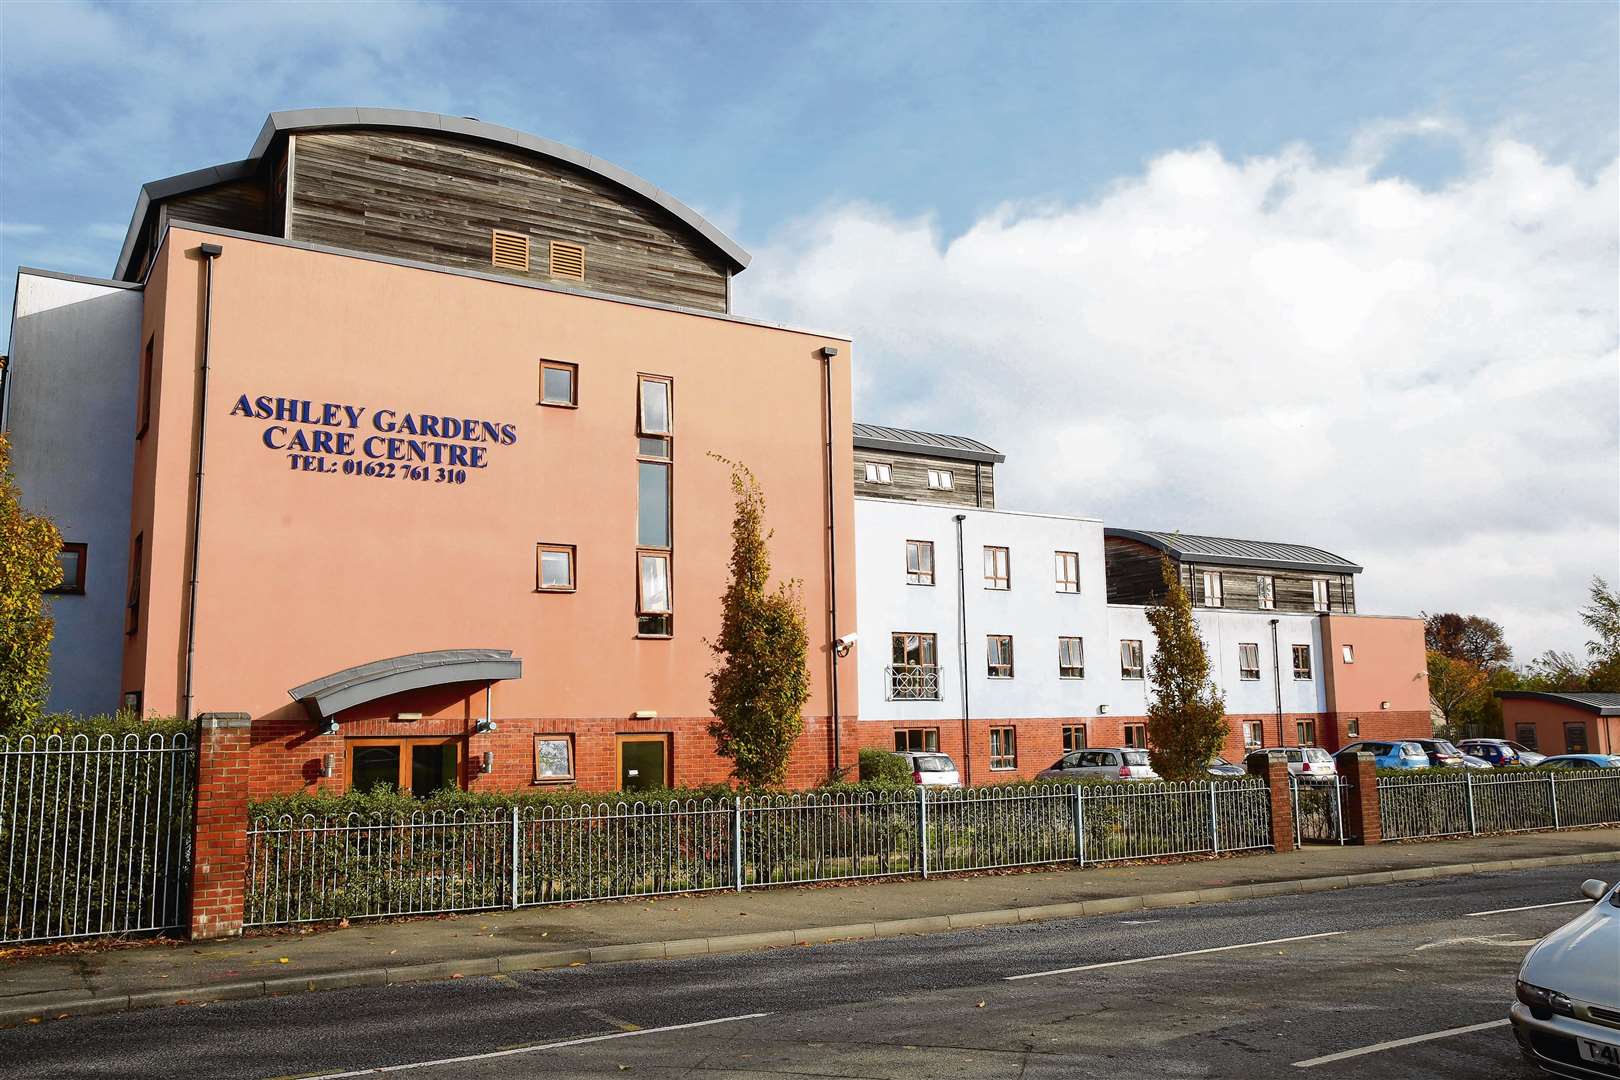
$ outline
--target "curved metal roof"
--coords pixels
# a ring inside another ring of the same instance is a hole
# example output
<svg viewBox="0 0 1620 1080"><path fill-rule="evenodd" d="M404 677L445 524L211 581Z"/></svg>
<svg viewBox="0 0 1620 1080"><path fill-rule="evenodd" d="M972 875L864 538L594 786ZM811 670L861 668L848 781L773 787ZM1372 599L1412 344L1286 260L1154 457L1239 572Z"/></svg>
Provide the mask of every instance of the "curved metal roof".
<svg viewBox="0 0 1620 1080"><path fill-rule="evenodd" d="M1245 540L1172 532L1127 529L1107 527L1105 537L1127 539L1147 544L1180 560L1216 565L1250 566L1312 572L1359 573L1364 568L1330 552L1310 546Z"/></svg>
<svg viewBox="0 0 1620 1080"><path fill-rule="evenodd" d="M732 267L733 274L747 267L751 255L685 203L640 177L612 163L556 141L473 119L425 112L374 108L321 108L274 112L268 117L246 159L143 184L113 277L123 278L152 202L253 174L278 136L304 131L352 128L412 131L454 135L519 149L568 164L630 191L666 210L700 235Z"/></svg>
<svg viewBox="0 0 1620 1080"><path fill-rule="evenodd" d="M964 436L948 435L860 423L854 423L853 427L855 447L902 453L923 454L938 457L972 461L999 463L1005 461L1005 456L986 444Z"/></svg>
<svg viewBox="0 0 1620 1080"><path fill-rule="evenodd" d="M342 670L293 688L288 693L304 706L314 721L328 720L345 709L404 691L459 682L490 682L522 677L522 660L512 656L511 650L471 648L420 652L371 662Z"/></svg>

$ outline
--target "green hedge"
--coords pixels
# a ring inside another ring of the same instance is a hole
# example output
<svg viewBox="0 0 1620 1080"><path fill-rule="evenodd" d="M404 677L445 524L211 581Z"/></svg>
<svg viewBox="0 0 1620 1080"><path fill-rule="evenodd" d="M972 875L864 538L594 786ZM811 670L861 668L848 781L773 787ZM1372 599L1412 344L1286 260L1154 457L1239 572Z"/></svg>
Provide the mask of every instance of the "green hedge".
<svg viewBox="0 0 1620 1080"><path fill-rule="evenodd" d="M0 737L10 738L14 746L17 738L28 734L42 740L52 735L60 735L68 743L77 735L85 735L93 747L101 735L111 735L121 741L123 736L131 734L143 735L158 734L166 737L183 732L190 733L192 725L184 723L177 717L143 718L132 712L121 710L115 713L86 716L67 713L47 714L31 722L22 722L0 732Z"/></svg>

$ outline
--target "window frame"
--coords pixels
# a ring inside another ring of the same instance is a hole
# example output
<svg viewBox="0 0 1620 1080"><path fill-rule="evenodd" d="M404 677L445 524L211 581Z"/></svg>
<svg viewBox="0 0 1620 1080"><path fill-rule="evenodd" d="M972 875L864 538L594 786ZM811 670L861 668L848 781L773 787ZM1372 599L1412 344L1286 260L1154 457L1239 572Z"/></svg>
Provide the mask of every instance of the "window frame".
<svg viewBox="0 0 1620 1080"><path fill-rule="evenodd" d="M136 636L140 630L142 598L141 598L144 557L144 532L138 532L132 540L129 568L129 584L126 605L126 636Z"/></svg>
<svg viewBox="0 0 1620 1080"><path fill-rule="evenodd" d="M1058 675L1060 679L1081 680L1085 679L1085 666L1083 637L1078 635L1059 635L1058 640ZM1077 652L1078 665L1064 665L1064 651L1066 643L1073 642ZM1075 674L1066 673L1069 668L1077 669Z"/></svg>
<svg viewBox="0 0 1620 1080"><path fill-rule="evenodd" d="M1015 675L1013 635L1007 634L987 634L987 679L1012 679ZM1002 642L1005 646L1006 663L997 663L993 658L993 650ZM1005 674L996 673L999 668L1005 668Z"/></svg>
<svg viewBox="0 0 1620 1080"><path fill-rule="evenodd" d="M637 404L637 433L638 437L673 439L674 428L673 377L638 372L636 388ZM644 387L649 384L662 384L665 389L666 430L654 430L647 427Z"/></svg>
<svg viewBox="0 0 1620 1080"><path fill-rule="evenodd" d="M1054 569L1055 591L1061 594L1073 594L1077 595L1081 592L1080 573L1080 564L1078 551L1054 551ZM1072 576L1066 576L1066 571L1072 568Z"/></svg>
<svg viewBox="0 0 1620 1080"><path fill-rule="evenodd" d="M449 744L455 751L453 785L456 790L466 790L465 777L465 737L456 735L429 735L423 736L376 735L347 737L343 740L344 758L344 792L352 791L355 756L351 749L361 746L395 745L401 748L396 789L404 793L411 793L412 759L417 746L441 747Z"/></svg>
<svg viewBox="0 0 1620 1080"><path fill-rule="evenodd" d="M1348 717L1346 720L1346 739L1360 739L1360 722L1359 717Z"/></svg>
<svg viewBox="0 0 1620 1080"><path fill-rule="evenodd" d="M991 726L989 733L990 767L991 771L1017 771L1017 743L1016 726Z"/></svg>
<svg viewBox="0 0 1620 1080"><path fill-rule="evenodd" d="M1238 647L1238 665L1240 681L1259 681L1261 674L1259 643L1239 642ZM1252 667L1245 666L1245 650L1253 650L1253 656L1254 662Z"/></svg>
<svg viewBox="0 0 1620 1080"><path fill-rule="evenodd" d="M1122 724L1122 740L1125 749L1147 750L1147 724L1142 722ZM1139 742L1132 741L1139 738Z"/></svg>
<svg viewBox="0 0 1620 1080"><path fill-rule="evenodd" d="M58 554L58 559L70 553L75 554L75 577L70 582L65 573L62 582L56 586L44 591L46 595L85 595L87 555L88 547L86 543L63 541Z"/></svg>
<svg viewBox="0 0 1620 1080"><path fill-rule="evenodd" d="M656 788L668 790L672 785L674 769L673 752L673 739L671 734L655 732L645 733L633 732L629 733L621 732L615 734L615 762L614 781L617 786L622 784L624 768L623 761L623 748L627 743L656 742L662 743L664 750L663 763L665 772Z"/></svg>
<svg viewBox="0 0 1620 1080"><path fill-rule="evenodd" d="M1534 723L1526 723L1520 722L1515 725L1515 741L1534 752L1539 752L1538 743L1538 726Z"/></svg>
<svg viewBox="0 0 1620 1080"><path fill-rule="evenodd" d="M577 778L577 764L575 750L575 734L570 733L535 733L533 737L534 761L534 776L533 783L537 785L573 783ZM541 770L541 762L540 745L544 742L563 742L567 748L568 770L567 775L542 775Z"/></svg>
<svg viewBox="0 0 1620 1080"><path fill-rule="evenodd" d="M898 727L893 730L896 753L939 753L939 727ZM915 747L911 746L911 736L920 736L921 746Z"/></svg>
<svg viewBox="0 0 1620 1080"><path fill-rule="evenodd" d="M892 485L892 463L865 461L863 465L864 482L877 485Z"/></svg>
<svg viewBox="0 0 1620 1080"><path fill-rule="evenodd" d="M1002 545L983 545L985 565L984 580L984 589L990 591L1010 591L1010 548ZM996 565L998 553L1000 566Z"/></svg>
<svg viewBox="0 0 1620 1080"><path fill-rule="evenodd" d="M539 405L548 407L577 409L579 405L579 368L577 363L542 358L539 362ZM549 369L567 372L570 378L570 399L566 401L548 399L546 392L546 373Z"/></svg>
<svg viewBox="0 0 1620 1080"><path fill-rule="evenodd" d="M637 573L637 591L636 604L638 616L673 616L672 552L668 549L638 547L636 551ZM667 605L661 609L656 609L649 606L645 594L646 579L642 569L645 560L659 560L663 562L663 582Z"/></svg>
<svg viewBox="0 0 1620 1080"><path fill-rule="evenodd" d="M1313 610L1317 612L1331 612L1331 599L1330 580L1324 577L1312 577Z"/></svg>
<svg viewBox="0 0 1620 1080"><path fill-rule="evenodd" d="M1311 645L1304 643L1291 643L1293 670L1293 678L1297 681L1313 681L1313 661ZM1302 655L1305 661L1302 668L1300 661Z"/></svg>
<svg viewBox="0 0 1620 1080"><path fill-rule="evenodd" d="M1258 610L1275 610L1275 575L1256 575L1256 586L1257 606Z"/></svg>
<svg viewBox="0 0 1620 1080"><path fill-rule="evenodd" d="M576 545L541 541L536 544L535 568L536 572L535 592L547 592L570 593L577 591L577 552ZM565 586L547 585L544 580L543 558L546 553L561 553L566 555L568 560L569 584Z"/></svg>
<svg viewBox="0 0 1620 1080"><path fill-rule="evenodd" d="M927 485L930 490L947 491L954 491L954 469L928 468L927 473Z"/></svg>
<svg viewBox="0 0 1620 1080"><path fill-rule="evenodd" d="M1264 721L1243 721L1241 733L1245 750L1264 747ZM1251 740L1251 730L1254 734Z"/></svg>
<svg viewBox="0 0 1620 1080"><path fill-rule="evenodd" d="M1063 725L1062 730L1062 739L1063 753L1067 755L1089 749L1087 724L1082 723L1077 725ZM1078 742L1076 743L1074 737L1078 733Z"/></svg>
<svg viewBox="0 0 1620 1080"><path fill-rule="evenodd" d="M1355 663L1354 646L1352 643L1343 643L1341 646L1341 655L1342 663L1348 665Z"/></svg>
<svg viewBox="0 0 1620 1080"><path fill-rule="evenodd" d="M938 668L938 653L937 634L928 632L891 631L890 666L926 668L931 667ZM908 658L912 651L905 642L913 638L917 639L917 660L913 661ZM894 660L894 647L897 640L901 642L901 660ZM933 660L931 664L922 659L928 652L932 652Z"/></svg>
<svg viewBox="0 0 1620 1080"><path fill-rule="evenodd" d="M1296 743L1302 748L1315 747L1319 745L1316 739L1316 724L1314 718L1296 718Z"/></svg>
<svg viewBox="0 0 1620 1080"><path fill-rule="evenodd" d="M905 543L906 551L906 565L907 585L933 587L936 583L935 549L933 541L907 539ZM912 554L914 547L917 553L917 570L912 570ZM927 571L922 570L922 558L925 548L927 556Z"/></svg>
<svg viewBox="0 0 1620 1080"><path fill-rule="evenodd" d="M1146 658L1143 639L1120 639L1120 661L1121 679L1131 681L1145 681L1145 662ZM1130 652L1134 654L1135 664L1130 664L1127 660L1127 646L1135 646Z"/></svg>
<svg viewBox="0 0 1620 1080"><path fill-rule="evenodd" d="M137 430L135 437L137 441L143 438L150 426L154 372L155 333L147 338L143 351L139 376L137 412Z"/></svg>
<svg viewBox="0 0 1620 1080"><path fill-rule="evenodd" d="M1213 608L1220 608L1224 606L1224 585L1221 571L1211 570L1203 570L1202 575L1202 606Z"/></svg>
<svg viewBox="0 0 1620 1080"><path fill-rule="evenodd" d="M1583 721L1563 721L1564 747L1563 753L1584 755L1592 753L1590 749L1588 722ZM1571 733L1576 730L1580 731L1579 748L1575 748L1571 738Z"/></svg>

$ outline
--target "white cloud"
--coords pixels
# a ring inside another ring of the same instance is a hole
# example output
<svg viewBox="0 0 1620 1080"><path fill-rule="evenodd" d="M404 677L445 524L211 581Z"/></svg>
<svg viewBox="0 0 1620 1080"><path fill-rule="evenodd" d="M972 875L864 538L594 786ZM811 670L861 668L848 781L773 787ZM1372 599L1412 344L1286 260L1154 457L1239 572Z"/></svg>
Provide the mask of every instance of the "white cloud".
<svg viewBox="0 0 1620 1080"><path fill-rule="evenodd" d="M858 417L976 435L1008 452L997 500L1007 507L1101 515L1111 523L1313 543L1362 561L1361 610L1400 613L1455 609L1500 618L1523 660L1546 647L1578 647L1585 637L1574 616L1591 573L1620 578L1620 461L1616 162L1589 180L1508 138L1472 140L1450 122L1429 119L1373 127L1337 162L1298 148L1238 161L1209 146L1165 154L1085 205L1003 206L947 242L929 219L897 219L868 204L829 208L776 234L737 283L738 311L786 322L843 329L855 335ZM1413 135L1459 139L1464 174L1439 191L1376 175L1383 148Z"/></svg>
<svg viewBox="0 0 1620 1080"><path fill-rule="evenodd" d="M37 223L5 222L0 222L0 236L9 237L22 237L39 235L45 233L45 226Z"/></svg>

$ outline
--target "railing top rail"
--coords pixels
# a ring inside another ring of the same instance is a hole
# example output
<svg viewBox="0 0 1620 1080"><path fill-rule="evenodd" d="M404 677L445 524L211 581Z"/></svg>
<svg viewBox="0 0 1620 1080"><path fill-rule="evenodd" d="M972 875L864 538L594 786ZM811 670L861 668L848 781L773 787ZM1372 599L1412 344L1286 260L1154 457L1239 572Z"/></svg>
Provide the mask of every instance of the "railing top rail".
<svg viewBox="0 0 1620 1080"><path fill-rule="evenodd" d="M108 732L98 735L93 746L87 733L78 733L65 737L61 734L8 736L0 735L0 754L39 754L141 752L187 750L192 744L186 732L153 732L147 733L129 732L119 736Z"/></svg>

